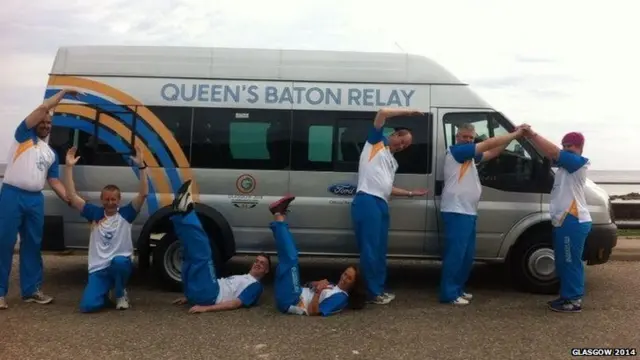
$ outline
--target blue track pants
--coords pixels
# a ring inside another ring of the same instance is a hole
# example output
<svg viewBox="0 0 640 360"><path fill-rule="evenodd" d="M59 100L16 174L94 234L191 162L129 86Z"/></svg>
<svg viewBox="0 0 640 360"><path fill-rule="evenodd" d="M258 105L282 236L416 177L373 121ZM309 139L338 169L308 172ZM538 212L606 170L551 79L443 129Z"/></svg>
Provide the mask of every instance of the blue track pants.
<svg viewBox="0 0 640 360"><path fill-rule="evenodd" d="M44 198L42 192L29 192L7 184L3 184L0 193L0 296L7 296L14 249L17 239L17 235L20 234L20 279L21 295L25 297L32 295L40 288L43 276L43 266L41 254L41 249L44 221Z"/></svg>

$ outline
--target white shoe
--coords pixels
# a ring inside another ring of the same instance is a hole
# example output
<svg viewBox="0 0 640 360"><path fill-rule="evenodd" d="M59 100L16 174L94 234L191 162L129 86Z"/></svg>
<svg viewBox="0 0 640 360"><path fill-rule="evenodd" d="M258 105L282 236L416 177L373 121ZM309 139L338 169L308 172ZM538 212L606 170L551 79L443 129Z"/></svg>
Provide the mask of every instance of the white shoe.
<svg viewBox="0 0 640 360"><path fill-rule="evenodd" d="M379 305L384 305L389 304L392 300L392 299L383 295L378 295L373 299L368 301L368 303Z"/></svg>
<svg viewBox="0 0 640 360"><path fill-rule="evenodd" d="M187 213L193 209L193 203L191 191L191 186L192 180L188 180L184 182L178 190L172 205L174 211L178 211L183 213Z"/></svg>
<svg viewBox="0 0 640 360"><path fill-rule="evenodd" d="M24 297L23 296L23 300L26 302L35 302L35 303L43 305L51 303L54 300L53 297L49 296L45 294L42 291L38 290L35 293L30 296Z"/></svg>
<svg viewBox="0 0 640 360"><path fill-rule="evenodd" d="M127 294L125 289L125 291L124 296L120 297L121 298L116 299L116 309L119 310L125 310L129 308L130 307Z"/></svg>
<svg viewBox="0 0 640 360"><path fill-rule="evenodd" d="M386 298L387 298L391 301L395 299L396 297L396 295L392 293L385 292L381 295Z"/></svg>
<svg viewBox="0 0 640 360"><path fill-rule="evenodd" d="M5 297L0 297L0 310L7 309L8 309L8 305L6 301Z"/></svg>
<svg viewBox="0 0 640 360"><path fill-rule="evenodd" d="M451 302L451 304L456 305L468 305L469 303L470 302L462 297L458 297L458 298Z"/></svg>
<svg viewBox="0 0 640 360"><path fill-rule="evenodd" d="M472 300L473 299L473 295L469 293L463 292L464 293L460 296L464 299L468 301Z"/></svg>

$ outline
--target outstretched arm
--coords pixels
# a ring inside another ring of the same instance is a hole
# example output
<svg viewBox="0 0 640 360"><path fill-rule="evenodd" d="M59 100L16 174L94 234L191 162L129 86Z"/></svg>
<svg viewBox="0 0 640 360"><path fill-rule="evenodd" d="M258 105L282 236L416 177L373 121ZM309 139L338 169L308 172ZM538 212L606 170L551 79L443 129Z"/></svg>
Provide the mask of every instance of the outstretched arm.
<svg viewBox="0 0 640 360"><path fill-rule="evenodd" d="M47 180L49 184L52 189L61 200L68 203L69 199L67 195L66 189L63 183L57 178L51 178Z"/></svg>
<svg viewBox="0 0 640 360"><path fill-rule="evenodd" d="M240 308L242 305L242 301L237 298L229 301L222 302L218 304L206 306L196 305L192 307L189 311L189 313L199 313L210 312L221 311L234 310Z"/></svg>
<svg viewBox="0 0 640 360"><path fill-rule="evenodd" d="M512 141L510 141L492 149L485 151L482 155L482 161L488 161L499 156L506 148L511 142ZM516 127L515 132L516 132L522 128L523 130L522 134L519 136L525 136L527 132L527 131L530 127L526 124L524 124Z"/></svg>
<svg viewBox="0 0 640 360"><path fill-rule="evenodd" d="M425 189L409 190L404 189L397 187L394 186L392 189L391 195L396 196L404 196L408 197L419 196L423 196L427 194L428 190Z"/></svg>
<svg viewBox="0 0 640 360"><path fill-rule="evenodd" d="M53 96L47 99L39 106L28 115L25 120L25 124L28 130L37 125L43 119L47 112L48 112L57 106L64 96L68 94L73 96L77 96L78 92L73 90L63 89L57 93Z"/></svg>
<svg viewBox="0 0 640 360"><path fill-rule="evenodd" d="M140 182L138 195L132 201L132 205L137 212L139 212L146 199L148 195L148 190L147 167L145 163L144 164L143 154L140 147L136 145L136 156L131 158L139 168L140 172Z"/></svg>
<svg viewBox="0 0 640 360"><path fill-rule="evenodd" d="M545 156L552 160L557 161L559 157L561 149L556 145L547 139L541 136L532 130L530 128L525 135L530 139L532 143L542 151Z"/></svg>
<svg viewBox="0 0 640 360"><path fill-rule="evenodd" d="M419 111L411 109L393 108L383 108L378 111L374 120L374 126L377 130L383 127L387 119L392 117L399 116L408 116L423 115L423 113Z"/></svg>
<svg viewBox="0 0 640 360"><path fill-rule="evenodd" d="M81 212L83 211L86 202L79 196L77 195L73 178L73 166L76 164L80 157L75 156L77 150L74 146L67 152L66 159L66 164L64 168L64 186L66 193L68 204L77 210Z"/></svg>
<svg viewBox="0 0 640 360"><path fill-rule="evenodd" d="M456 161L460 163L473 159L477 162L484 160L489 160L485 157L497 156L502 149L503 145L505 147L513 140L524 135L524 128L518 128L517 130L511 133L487 139L477 144L471 143L451 146L451 154Z"/></svg>
<svg viewBox="0 0 640 360"><path fill-rule="evenodd" d="M520 137L524 134L524 130L522 128L518 128L517 130L511 133L487 139L475 145L475 153L485 155L487 151L493 151L498 154L512 141Z"/></svg>

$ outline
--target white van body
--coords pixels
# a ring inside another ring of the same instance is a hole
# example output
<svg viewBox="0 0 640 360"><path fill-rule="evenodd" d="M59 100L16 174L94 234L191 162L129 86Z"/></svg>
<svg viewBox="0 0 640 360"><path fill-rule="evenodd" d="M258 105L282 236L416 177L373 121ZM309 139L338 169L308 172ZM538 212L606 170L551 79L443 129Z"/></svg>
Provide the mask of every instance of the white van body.
<svg viewBox="0 0 640 360"><path fill-rule="evenodd" d="M355 189L359 151L378 108L389 106L410 107L426 113L423 117L389 119L386 132L400 125L412 129L415 145L396 155L399 165L395 185L406 189L427 188L431 192L424 198L393 198L390 203L389 257L439 259L443 245L443 230L439 212L444 150L453 143L456 123L474 123L479 137L494 136L512 130L515 125L439 64L422 56L402 54L283 50L169 47L86 46L60 48L55 58L46 93L46 98L63 88L74 88L87 94L78 101L66 100L56 110L51 142L63 163L65 150L76 144L82 158L75 170L75 182L81 196L98 204L101 187L113 183L121 188L125 202L136 194L138 177L127 159L134 144L141 144L149 165L151 194L133 229L141 268L151 267L174 289L180 286L180 251L168 217L174 191L187 179L194 179L199 212L215 250L217 267L237 253L276 252L269 225L268 204L289 192L297 196L289 220L300 251L308 255L358 256L350 215L350 204ZM549 164L526 139L512 142L502 156L479 167L483 188L477 227L477 261L506 262L518 285L535 292L556 292L558 284L554 271L548 204L554 174ZM583 257L591 264L606 262L616 242L616 228L611 219L609 199L605 191L590 181L586 189L594 226ZM86 248L89 242L89 228L83 219L49 192L46 199L47 231L51 244L58 238L57 247Z"/></svg>

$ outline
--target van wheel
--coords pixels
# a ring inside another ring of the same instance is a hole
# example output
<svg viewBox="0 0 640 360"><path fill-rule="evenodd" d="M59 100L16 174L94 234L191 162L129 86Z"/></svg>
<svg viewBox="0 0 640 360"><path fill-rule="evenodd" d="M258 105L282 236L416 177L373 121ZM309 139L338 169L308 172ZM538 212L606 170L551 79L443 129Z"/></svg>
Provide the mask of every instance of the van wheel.
<svg viewBox="0 0 640 360"><path fill-rule="evenodd" d="M513 247L510 254L509 266L511 271L512 279L516 288L522 291L539 294L557 294L559 290L559 282L555 270L555 260L554 251L551 239L551 235L543 232L538 232L532 234L524 235Z"/></svg>
<svg viewBox="0 0 640 360"><path fill-rule="evenodd" d="M171 232L165 234L155 247L153 251L153 271L163 287L170 291L181 292L182 290L181 270L182 262L182 249L176 235Z"/></svg>
<svg viewBox="0 0 640 360"><path fill-rule="evenodd" d="M182 247L175 233L169 232L164 235L153 250L153 263L154 273L158 278L161 283L161 286L165 288L169 291L179 292L183 291L181 275L182 264L183 260ZM216 272L219 274L224 265L218 251L212 251L214 258L214 263L216 267Z"/></svg>

